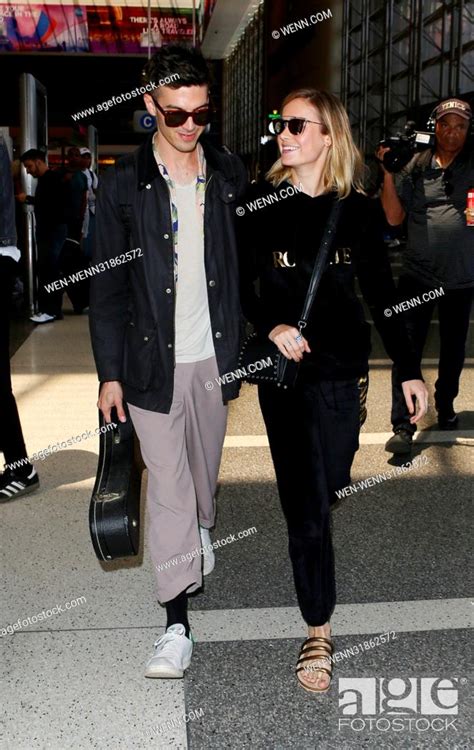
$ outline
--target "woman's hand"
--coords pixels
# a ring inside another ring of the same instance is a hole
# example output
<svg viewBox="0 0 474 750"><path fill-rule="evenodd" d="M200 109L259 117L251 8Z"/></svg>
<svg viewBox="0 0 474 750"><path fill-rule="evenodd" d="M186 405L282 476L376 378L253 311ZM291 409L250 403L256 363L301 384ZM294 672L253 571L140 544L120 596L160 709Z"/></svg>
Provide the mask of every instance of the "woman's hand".
<svg viewBox="0 0 474 750"><path fill-rule="evenodd" d="M411 414L410 421L411 424L415 424L420 421L427 411L428 405L428 391L423 381L416 379L402 382L402 388L409 413ZM416 399L416 412L413 402L413 395Z"/></svg>
<svg viewBox="0 0 474 750"><path fill-rule="evenodd" d="M279 350L284 356L297 362L301 361L305 352L309 353L311 351L307 341L297 328L284 324L280 324L270 331L268 336L271 341L276 344Z"/></svg>

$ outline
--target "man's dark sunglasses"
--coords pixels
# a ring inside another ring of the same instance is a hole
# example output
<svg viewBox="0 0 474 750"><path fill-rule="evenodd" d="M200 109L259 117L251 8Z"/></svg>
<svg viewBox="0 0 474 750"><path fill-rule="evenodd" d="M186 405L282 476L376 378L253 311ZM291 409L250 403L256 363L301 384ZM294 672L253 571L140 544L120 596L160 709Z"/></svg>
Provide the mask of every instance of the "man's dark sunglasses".
<svg viewBox="0 0 474 750"><path fill-rule="evenodd" d="M164 110L155 99L156 108L163 114L166 126L175 128L183 125L189 117L192 117L194 123L199 126L205 126L210 122L212 114L212 109L208 106L189 112L182 110Z"/></svg>
<svg viewBox="0 0 474 750"><path fill-rule="evenodd" d="M323 123L295 117L287 119L281 118L277 118L271 121L270 126L270 130L276 135L280 135L284 130L287 126L289 131L292 135L298 135L302 133L305 127L306 123L310 123L322 125Z"/></svg>

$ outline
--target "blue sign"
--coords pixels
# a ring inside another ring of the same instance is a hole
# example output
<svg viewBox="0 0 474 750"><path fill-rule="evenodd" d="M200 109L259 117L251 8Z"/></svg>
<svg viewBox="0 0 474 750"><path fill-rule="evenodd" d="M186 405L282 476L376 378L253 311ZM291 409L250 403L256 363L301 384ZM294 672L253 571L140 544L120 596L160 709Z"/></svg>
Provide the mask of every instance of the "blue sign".
<svg viewBox="0 0 474 750"><path fill-rule="evenodd" d="M149 114L147 110L135 110L133 117L133 128L134 132L148 132L154 130L156 127L156 118Z"/></svg>

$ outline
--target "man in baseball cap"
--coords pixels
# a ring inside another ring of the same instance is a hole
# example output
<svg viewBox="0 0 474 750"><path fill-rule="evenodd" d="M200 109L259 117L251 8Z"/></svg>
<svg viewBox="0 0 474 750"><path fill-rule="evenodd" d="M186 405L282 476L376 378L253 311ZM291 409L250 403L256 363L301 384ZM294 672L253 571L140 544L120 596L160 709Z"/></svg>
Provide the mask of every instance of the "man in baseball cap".
<svg viewBox="0 0 474 750"><path fill-rule="evenodd" d="M459 423L454 407L463 367L474 285L474 227L469 224L471 214L466 207L468 193L474 186L474 153L470 136L473 109L467 102L457 98L450 98L438 104L432 114L435 126L435 148L416 154L396 178L385 170L381 198L388 223L395 226L407 220L407 241L398 288L401 301L419 299L423 303L404 312L403 316L420 362L434 310L437 305L440 346L438 378L435 384L435 405L438 415L438 427L442 430L455 430ZM392 383L392 422L394 434L386 444L386 450L393 453L410 453L414 431L405 405L398 374L394 368Z"/></svg>
<svg viewBox="0 0 474 750"><path fill-rule="evenodd" d="M469 120L472 118L472 110L468 103L459 99L449 99L444 101L439 104L435 111L434 117L436 122L446 115L450 114L454 114L464 119Z"/></svg>

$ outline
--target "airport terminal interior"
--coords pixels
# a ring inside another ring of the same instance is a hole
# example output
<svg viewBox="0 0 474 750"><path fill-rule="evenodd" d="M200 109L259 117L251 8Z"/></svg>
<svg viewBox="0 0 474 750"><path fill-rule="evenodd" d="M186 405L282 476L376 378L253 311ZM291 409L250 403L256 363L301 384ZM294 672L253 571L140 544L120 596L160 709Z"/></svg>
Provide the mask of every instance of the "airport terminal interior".
<svg viewBox="0 0 474 750"><path fill-rule="evenodd" d="M472 735L472 575L472 492L474 429L474 333L471 310L454 424L442 426L433 401L440 356L440 302L429 322L421 366L430 401L407 453L390 453L385 447L391 436L392 364L358 282L355 290L371 329L367 410L346 491L339 494L330 514L338 598L331 620L334 654L329 691L319 694L302 689L294 670L307 630L298 603L273 462L256 386L242 379L239 397L230 402L216 494L216 522L210 533L215 549L215 568L187 598L194 653L182 679L146 679L144 671L155 641L166 631L167 611L158 601L148 535L146 502L148 471L135 455L141 488L135 554L106 556L91 537L90 503L103 462L105 432L99 435L98 378L91 341L87 279L81 281L81 297L63 295L61 314L41 319L37 227L32 200L37 182L19 158L30 149L44 149L50 168L66 173L68 160L85 158L99 185L119 157L134 152L157 127L140 94L123 97L141 85L141 71L149 58L169 44L199 49L212 72L210 142L240 157L250 182L260 183L278 155L275 130L284 96L307 86L336 93L348 113L354 139L366 163L367 192L374 204L381 201L381 172L375 154L380 142L392 137L414 149L415 133L434 133L441 101L458 101L474 108L474 3L469 1L373 0L116 0L78 4L70 0L48 0L41 4L18 0L0 3L0 60L3 87L0 135L12 169L16 242L8 242L2 224L0 248L13 244L22 252L9 299L2 301L2 315L8 316L11 380L27 451L39 477L39 486L16 496L14 487L1 497L0 581L0 750L224 750L327 750L378 749L468 750ZM384 223L384 239L394 281L398 284L409 248L406 227ZM463 194L468 218L474 211L474 173L471 153L472 192ZM88 245L83 225L79 245L87 266ZM387 306L386 318L400 312Z"/></svg>

